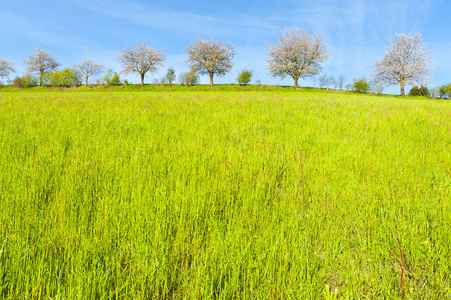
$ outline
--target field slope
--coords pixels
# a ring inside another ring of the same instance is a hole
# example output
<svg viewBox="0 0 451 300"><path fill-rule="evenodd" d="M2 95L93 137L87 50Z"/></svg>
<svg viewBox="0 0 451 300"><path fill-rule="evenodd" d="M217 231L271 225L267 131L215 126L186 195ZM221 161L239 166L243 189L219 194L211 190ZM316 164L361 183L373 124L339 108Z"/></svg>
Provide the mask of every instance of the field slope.
<svg viewBox="0 0 451 300"><path fill-rule="evenodd" d="M264 91L168 89L147 92L95 91L0 92L0 298L11 299L61 298L70 299L273 299L396 298L402 293L407 299L451 298L451 238L451 103L446 101L352 94L326 91L277 89ZM404 260L403 285L400 290L402 263L396 233L399 237Z"/></svg>

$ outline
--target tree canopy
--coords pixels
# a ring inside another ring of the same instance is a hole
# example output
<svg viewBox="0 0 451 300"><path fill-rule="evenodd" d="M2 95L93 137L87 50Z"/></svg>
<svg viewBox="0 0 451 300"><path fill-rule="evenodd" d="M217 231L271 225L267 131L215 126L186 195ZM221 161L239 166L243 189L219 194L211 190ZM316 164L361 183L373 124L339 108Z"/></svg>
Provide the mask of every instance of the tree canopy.
<svg viewBox="0 0 451 300"><path fill-rule="evenodd" d="M236 79L239 84L241 85L245 85L249 83L250 82L253 75L253 70L243 69L239 74L238 78Z"/></svg>
<svg viewBox="0 0 451 300"><path fill-rule="evenodd" d="M104 67L100 64L101 65L96 64L91 60L85 60L81 62L73 66L78 69L85 81L86 86L88 85L88 81L89 77L95 76L101 74L103 71Z"/></svg>
<svg viewBox="0 0 451 300"><path fill-rule="evenodd" d="M8 61L4 60L0 58L0 77L4 77L8 76L11 72L15 72L15 69L14 64Z"/></svg>
<svg viewBox="0 0 451 300"><path fill-rule="evenodd" d="M421 34L417 32L413 32L409 34L396 34L394 40L387 40L388 47L385 55L382 60L376 61L375 68L375 73L374 77L377 82L388 85L400 85L401 91L401 96L405 96L405 85L410 84L426 84L434 70L430 65L432 60L431 52L427 51L423 43Z"/></svg>
<svg viewBox="0 0 451 300"><path fill-rule="evenodd" d="M287 76L293 77L294 83L294 87L298 89L298 82L299 78L303 78L319 74L322 70L321 64L329 57L329 51L325 42L323 42L320 35L313 35L305 28L300 29L293 27L287 29L282 33L278 44L268 44L268 55L267 60L269 64L268 69L273 77L279 77L283 79Z"/></svg>
<svg viewBox="0 0 451 300"><path fill-rule="evenodd" d="M166 58L166 55L164 54L164 50L153 50L149 48L144 44L140 44L135 47L127 46L121 53L119 57L119 61L123 68L122 72L126 74L131 73L137 73L141 75L141 86L145 85L144 84L144 77L147 72L152 73L156 73L159 67L163 66L163 62Z"/></svg>
<svg viewBox="0 0 451 300"><path fill-rule="evenodd" d="M33 52L33 54L28 56L28 60L25 60L26 66L27 71L31 73L39 73L40 75L39 82L41 86L43 82L43 77L44 73L48 71L52 71L58 68L60 64L55 56L48 51L42 49L38 46L35 46Z"/></svg>
<svg viewBox="0 0 451 300"><path fill-rule="evenodd" d="M210 40L205 41L199 38L198 38L194 44L189 45L186 49L188 55L188 59L186 62L190 67L192 73L198 73L202 75L208 74L210 78L210 86L213 86L213 77L215 74L220 76L229 72L235 64L231 61L236 54L235 47L229 43L221 42L217 42Z"/></svg>

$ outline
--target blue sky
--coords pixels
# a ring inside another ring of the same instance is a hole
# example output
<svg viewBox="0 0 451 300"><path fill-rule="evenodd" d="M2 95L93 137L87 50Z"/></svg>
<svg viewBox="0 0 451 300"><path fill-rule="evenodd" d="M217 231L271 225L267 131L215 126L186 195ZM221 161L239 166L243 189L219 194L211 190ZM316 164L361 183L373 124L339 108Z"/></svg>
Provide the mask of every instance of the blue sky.
<svg viewBox="0 0 451 300"><path fill-rule="evenodd" d="M0 57L15 63L19 76L25 73L24 58L31 53L34 44L55 54L63 66L69 66L84 59L90 59L116 71L122 70L116 58L125 46L144 43L153 48L164 49L168 57L159 73L147 76L146 83L163 76L168 67L173 66L177 73L187 70L185 48L197 38L233 42L238 53L234 60L236 65L230 73L220 78L215 78L215 83L233 83L242 67L252 69L263 84L294 85L290 78L282 80L268 76L266 57L268 43L275 43L285 27L308 27L310 31L321 35L331 51L330 57L324 64L323 74L335 76L344 75L348 84L354 78L371 76L376 59L380 59L385 55L386 41L397 33L406 33L417 31L423 34L425 44L432 53L435 72L429 85L440 85L451 81L451 20L449 16L451 1L441 0L367 0L330 0L302 1L279 0L271 1L257 0L239 1L235 0L221 1L169 1L80 0L76 1L54 0L17 0L2 2L0 12ZM128 80L139 84L139 76L127 75ZM312 86L312 80L300 80L300 86ZM399 87L385 89L389 92L399 93ZM203 76L200 83L208 83L208 76Z"/></svg>

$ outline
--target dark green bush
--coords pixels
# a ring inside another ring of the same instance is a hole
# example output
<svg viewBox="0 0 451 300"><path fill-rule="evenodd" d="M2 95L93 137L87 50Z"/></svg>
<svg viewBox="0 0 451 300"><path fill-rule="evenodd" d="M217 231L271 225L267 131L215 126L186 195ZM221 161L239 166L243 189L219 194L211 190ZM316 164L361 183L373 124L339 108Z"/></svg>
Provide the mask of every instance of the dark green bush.
<svg viewBox="0 0 451 300"><path fill-rule="evenodd" d="M409 92L409 96L419 96L430 97L430 92L428 88L424 86L419 86L421 87L416 86L413 86Z"/></svg>
<svg viewBox="0 0 451 300"><path fill-rule="evenodd" d="M440 98L451 98L451 83L450 83L440 86L439 95L440 93Z"/></svg>

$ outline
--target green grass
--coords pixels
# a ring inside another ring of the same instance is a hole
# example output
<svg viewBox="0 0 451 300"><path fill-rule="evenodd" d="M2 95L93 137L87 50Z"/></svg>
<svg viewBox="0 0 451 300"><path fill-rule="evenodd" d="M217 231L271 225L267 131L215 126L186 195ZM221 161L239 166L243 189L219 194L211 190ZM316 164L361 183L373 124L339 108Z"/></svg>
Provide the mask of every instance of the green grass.
<svg viewBox="0 0 451 300"><path fill-rule="evenodd" d="M418 98L382 97L306 89L297 91L280 87L263 90L217 87L213 90L178 87L144 91L132 86L136 91L118 88L102 91L83 90L57 91L38 89L14 91L7 88L0 90L0 298L11 299L61 298L70 299L302 299L374 298L395 299L400 295L401 260L395 233L399 234L405 262L403 297L417 299L442 299L451 297L450 223L451 147L451 102Z"/></svg>
<svg viewBox="0 0 451 300"><path fill-rule="evenodd" d="M66 93L71 93L90 92L97 93L101 92L105 93L116 92L192 92L196 91L207 92L244 92L255 91L292 92L298 92L291 86L259 85L246 85L242 86L237 84L219 84L212 87L208 85L184 86L177 84L171 86L158 84L146 84L142 87L138 84L133 84L129 85L121 85L117 86L101 85L91 85L87 87L83 85L76 88L67 88L40 86L29 88L15 88L11 86L0 86L0 92L17 93L45 93L59 91L63 91ZM301 91L313 91L317 92L319 90L309 87L303 87Z"/></svg>

